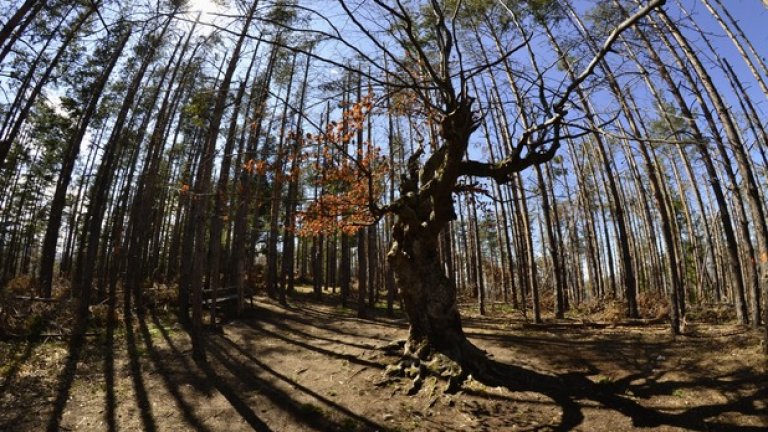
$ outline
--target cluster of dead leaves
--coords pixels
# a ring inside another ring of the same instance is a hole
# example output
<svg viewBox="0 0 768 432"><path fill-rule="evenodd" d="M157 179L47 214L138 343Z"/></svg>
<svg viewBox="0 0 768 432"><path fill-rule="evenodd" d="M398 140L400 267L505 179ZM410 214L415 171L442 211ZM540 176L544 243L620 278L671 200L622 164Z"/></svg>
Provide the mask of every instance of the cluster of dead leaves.
<svg viewBox="0 0 768 432"><path fill-rule="evenodd" d="M388 170L388 163L380 154L380 149L367 141L358 142L356 150L348 151L349 143L365 129L367 119L373 108L373 95L369 94L357 102L344 107L341 122L332 121L328 125L325 133L316 135L308 134L307 139L316 143L319 149L314 166L316 174L315 183L322 192L317 198L298 214L298 234L304 236L314 236L327 233L338 233L353 234L361 228L373 224L376 219L373 208L384 192L383 180Z"/></svg>

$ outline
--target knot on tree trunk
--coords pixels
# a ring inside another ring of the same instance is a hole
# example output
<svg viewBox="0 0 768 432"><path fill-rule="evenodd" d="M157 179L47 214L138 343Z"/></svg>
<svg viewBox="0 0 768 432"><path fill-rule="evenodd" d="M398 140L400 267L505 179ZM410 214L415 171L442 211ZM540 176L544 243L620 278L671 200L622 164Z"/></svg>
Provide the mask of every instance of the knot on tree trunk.
<svg viewBox="0 0 768 432"><path fill-rule="evenodd" d="M480 119L476 118L475 114L472 108L474 98L468 97L464 97L459 100L455 109L445 115L441 122L440 136L448 142L464 142L468 140L470 136L481 124Z"/></svg>

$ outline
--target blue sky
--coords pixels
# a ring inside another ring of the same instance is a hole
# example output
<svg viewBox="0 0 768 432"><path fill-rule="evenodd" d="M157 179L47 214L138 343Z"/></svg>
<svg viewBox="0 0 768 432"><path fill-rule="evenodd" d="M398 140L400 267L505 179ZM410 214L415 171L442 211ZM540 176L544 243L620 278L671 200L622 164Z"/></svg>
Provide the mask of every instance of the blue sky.
<svg viewBox="0 0 768 432"><path fill-rule="evenodd" d="M763 5L760 0L721 0L723 4L727 7L733 17L739 21L739 25L743 27L748 36L752 37L755 43L760 43L765 47L768 42L768 5ZM696 5L694 10L703 14L708 14L703 6L698 1L692 2Z"/></svg>

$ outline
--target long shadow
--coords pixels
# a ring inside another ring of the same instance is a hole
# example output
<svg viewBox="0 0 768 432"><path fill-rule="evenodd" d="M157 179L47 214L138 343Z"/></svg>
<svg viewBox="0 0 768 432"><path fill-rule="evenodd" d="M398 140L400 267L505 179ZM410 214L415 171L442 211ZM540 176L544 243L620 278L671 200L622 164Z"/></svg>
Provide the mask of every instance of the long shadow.
<svg viewBox="0 0 768 432"><path fill-rule="evenodd" d="M117 430L116 417L115 373L114 350L114 335L117 322L115 307L116 302L114 290L111 290L108 301L108 307L107 324L103 349L105 385L106 389L105 402L105 410L104 414L108 431L113 432Z"/></svg>
<svg viewBox="0 0 768 432"><path fill-rule="evenodd" d="M640 373L629 375L616 382L596 383L587 378L591 373L580 372L549 375L526 368L494 361L489 361L490 369L494 372L492 378L483 378L482 374L473 374L477 380L489 386L503 386L512 391L529 391L545 395L562 408L562 416L555 430L571 430L583 423L582 401L592 401L607 409L615 411L629 417L635 427L673 426L698 431L722 430L742 432L765 431L764 427L740 426L710 419L724 413L735 412L746 415L765 416L768 412L755 403L768 399L768 384L765 379L758 379L758 390L747 396L737 396L727 403L698 406L681 412L671 413L643 406L625 395L628 389L638 398L672 394L675 389L702 385L735 391L742 385L754 380L755 373L747 373L737 380L726 380L722 377L709 380L657 382L657 378ZM239 383L262 394L280 408L308 426L318 430L339 430L347 426L324 417L292 398L290 393L278 389L271 381L258 376L255 371L263 371L342 414L374 430L382 430L381 426L318 394L276 371L226 337L212 336L209 340L208 349L217 363L223 366ZM250 426L259 431L270 430L237 391L210 364L200 366L206 376L197 378L214 386L229 402ZM165 381L166 387L176 399L188 423L198 431L204 428L183 399L168 369L163 364L163 358L153 344L146 324L141 316L138 320L142 337L150 357ZM249 320L244 322L255 331L316 352L367 366L382 368L381 364L360 360L355 357L316 347L264 328L261 324ZM56 421L53 430L58 428L80 354L72 348L78 345L74 335L70 342L70 354L62 378L72 375L68 383L61 379L57 401L62 403L57 416L52 415L51 422ZM126 319L126 334L138 405L149 404L143 384L133 328ZM551 345L554 339L474 334L473 338L485 339L518 345ZM281 318L318 327L315 321L260 308L267 312L265 320L276 326ZM593 349L611 344L618 350L631 347L634 342L601 340L577 342ZM176 357L186 362L185 357L172 342L157 316L153 314L152 318ZM288 329L300 338L327 340L292 328ZM151 410L147 410L152 427L148 427L143 408L142 418L146 430L154 430ZM648 349L662 348L668 344L651 344ZM632 380L645 379L643 384L631 385ZM247 362L238 360L239 355L245 357ZM78 346L82 348L84 331ZM641 368L644 364L638 363L634 367Z"/></svg>
<svg viewBox="0 0 768 432"><path fill-rule="evenodd" d="M174 359L181 365L182 372L174 371L176 375L185 379L180 382L177 378L175 381L176 386L182 383L192 385L198 391L209 397L213 394L213 386L203 377L194 373L196 369L194 364L189 361L187 356L182 353L173 341L164 325L160 321L156 313L152 311L152 320L156 327L160 332L166 344L170 349Z"/></svg>
<svg viewBox="0 0 768 432"><path fill-rule="evenodd" d="M290 307L285 309L295 313L281 313L256 305L249 313L242 318L243 321L262 320L273 322L278 322L278 320L284 320L293 321L300 324L318 328L330 332L346 336L358 338L362 336L358 333L354 333L345 331L333 326L332 323L336 320L335 315L328 315L323 312L319 312L315 314L308 313L311 309L304 307ZM389 343L392 339L373 336L365 335L365 339L374 339ZM375 322L378 324L390 327L400 328L400 325L387 322ZM296 314L297 311L305 315L313 316L318 319L306 319ZM357 322L361 319L355 318L347 318L350 320Z"/></svg>
<svg viewBox="0 0 768 432"><path fill-rule="evenodd" d="M520 336L512 334L479 334L468 330L466 334L472 339L490 341L503 346L534 349L538 357L546 357L548 362L559 367L577 366L581 363L590 360L602 361L620 365L631 370L645 370L653 366L655 357L662 356L667 358L671 356L669 352L670 344L665 342L646 342L635 339L621 340L604 337L598 334L586 334L596 339L584 340L565 339L554 335L550 337L536 336ZM635 351L642 348L644 354L638 356Z"/></svg>
<svg viewBox="0 0 768 432"><path fill-rule="evenodd" d="M666 425L701 431L719 430L730 431L749 431L766 430L765 427L741 426L708 419L727 412L737 412L744 415L753 415L768 418L768 409L757 409L753 402L766 399L768 392L768 379L751 369L743 369L724 376L658 382L659 378L669 371L655 369L656 356L672 357L668 350L671 344L661 342L629 341L603 338L564 343L545 337L524 337L512 335L494 335L472 334L473 338L483 339L519 347L533 346L541 349L556 344L557 349L540 351L539 356L553 354L549 361L557 361L559 350L569 347L572 354L565 358L571 358L575 347L583 348L585 356L577 358L590 364L589 360L608 361L622 364L624 368L637 371L613 382L596 383L586 377L596 374L596 369L584 372L547 375L517 366L490 361L490 368L495 371L496 379L486 379L484 383L490 386L501 385L513 391L533 391L541 393L560 403L563 408L563 418L558 429L567 430L581 423L579 409L567 401L589 400L630 417L635 427L648 427ZM635 398L650 398L660 395L673 395L677 389L704 387L729 393L730 402L694 407L679 413L668 413L643 406L624 395L630 394ZM677 366L676 371L704 372L692 366ZM748 396L738 395L747 385L758 389ZM645 355L638 356L631 348L645 350ZM637 380L643 380L638 384L630 384Z"/></svg>
<svg viewBox="0 0 768 432"><path fill-rule="evenodd" d="M518 345L521 343L532 345L537 343L539 347L544 345L573 346L574 340L564 338L562 334L555 334L544 336L532 336L528 335L520 336L512 334L495 334L475 332L470 328L465 331L465 334L473 339L482 339L505 343ZM618 347L635 347L639 341L635 338L619 340L621 339L606 337L598 333L590 334L578 333L578 334L597 338L593 340L577 340L579 344L587 346L606 345L606 344ZM665 346L670 344L662 341L650 343L646 342L641 342L645 345L654 346Z"/></svg>
<svg viewBox="0 0 768 432"><path fill-rule="evenodd" d="M256 322L251 321L246 323L250 327L256 331L270 337L276 338L293 345L331 357L343 360L363 366L381 369L385 369L384 365L366 360L361 359L354 355L339 353L290 338L284 335L274 332L263 327Z"/></svg>
<svg viewBox="0 0 768 432"><path fill-rule="evenodd" d="M20 369L22 364L24 364L31 356L35 343L31 340L27 340L22 354L15 357L10 364L5 365L5 378L2 385L0 388L0 398L4 395L6 391L10 388L13 381Z"/></svg>
<svg viewBox="0 0 768 432"><path fill-rule="evenodd" d="M20 395L10 391L7 398L5 396L6 391L10 390L21 367L31 356L36 344L33 340L28 339L22 353L14 358L6 367L5 378L2 386L0 386L0 402L0 410L4 410L0 415L0 431L12 430L28 419L26 410L16 410L15 415L8 416L10 410L4 402L10 402L10 399L14 399L15 406L19 407L23 406L28 407L40 401L39 396L35 395L29 396L26 391ZM38 381L41 388L46 386ZM25 387L31 383L24 381Z"/></svg>
<svg viewBox="0 0 768 432"><path fill-rule="evenodd" d="M330 321L346 321L357 322L363 320L385 326L405 329L409 328L407 322L404 318L395 318L381 317L373 314L369 317L365 318L359 318L353 315L333 313L326 311L314 308L306 304L302 304L297 306L289 306L285 309L292 311L301 313L305 315ZM355 310L350 307L350 311Z"/></svg>
<svg viewBox="0 0 768 432"><path fill-rule="evenodd" d="M184 399L179 389L178 384L173 381L169 370L164 363L166 363L153 343L152 336L144 318L141 314L138 318L139 325L144 345L153 364L160 375L166 389L174 397L177 406L181 411L186 422L196 431L208 431L210 429L203 425L200 420L195 415L193 409ZM158 328L163 328L159 324L156 314L152 310L152 318Z"/></svg>
<svg viewBox="0 0 768 432"><path fill-rule="evenodd" d="M304 424L317 430L326 431L344 430L349 429L348 425L336 423L312 409L308 409L307 405L299 403L287 393L278 389L270 382L258 376L249 369L254 366L282 381L292 388L298 390L362 425L367 426L367 430L386 431L385 427L353 412L347 408L334 402L276 371L255 357L232 341L224 337L216 337L209 341L209 352L238 379L244 384L259 391L282 409ZM224 347L222 343L233 349L248 360L248 364L239 361Z"/></svg>
<svg viewBox="0 0 768 432"><path fill-rule="evenodd" d="M232 387L229 386L221 376L217 374L215 370L207 363L201 363L199 366L206 375L207 378L214 386L227 400L230 404L251 427L255 430L265 432L271 431L268 425L264 423ZM220 356L217 351L209 346L208 352L211 353L220 360Z"/></svg>
<svg viewBox="0 0 768 432"><path fill-rule="evenodd" d="M212 389L214 388L221 393L242 417L254 430L267 432L271 430L237 394L211 367L207 362L196 366L206 375L195 380L195 387L205 387L207 395L212 394ZM162 326L154 310L152 316L153 322L160 331L164 339L177 359L180 359L184 365L184 369L188 371L192 371L192 366L174 344L164 326ZM190 422L197 430L207 430L200 426L196 426L200 421ZM182 402L180 394L177 401ZM190 412L190 417L194 417ZM204 385L200 383L204 381Z"/></svg>
<svg viewBox="0 0 768 432"><path fill-rule="evenodd" d="M285 323L291 319L283 320L279 320L276 316L272 315L267 317L264 317L258 321L261 322L268 323L302 337L306 339L314 339L336 344L340 344L364 350L371 350L376 349L375 345L344 341L337 339L333 339L315 334L305 332ZM314 325L313 327L323 330L325 329ZM365 336L359 335L357 337L363 337Z"/></svg>
<svg viewBox="0 0 768 432"><path fill-rule="evenodd" d="M607 384L617 393L631 391L634 397L646 399L661 395L672 395L678 390L701 387L736 394L746 386L753 385L767 387L768 383L766 379L755 381L755 377L760 374L750 369L743 369L748 375L737 378L742 371L716 377L698 377L694 380L687 381L679 380L667 380L662 382L658 381L659 376L665 373L661 371L655 376L649 376L641 373L629 375L619 380ZM641 384L631 384L631 382L642 378L645 382ZM762 413L768 416L768 408ZM758 414L757 410L749 411L753 414Z"/></svg>
<svg viewBox="0 0 768 432"><path fill-rule="evenodd" d="M34 349L42 340L41 336L46 325L42 324L36 326L32 330L26 337L25 345L23 353L15 358L11 363L6 365L5 370L5 378L0 389L0 398L9 389L21 367L31 356ZM53 309L49 310L42 316L41 323L44 323L61 313L62 310L65 306L64 302L59 301L55 305Z"/></svg>
<svg viewBox="0 0 768 432"><path fill-rule="evenodd" d="M78 313L78 317L72 335L68 344L68 356L63 370L58 379L57 394L53 405L53 409L47 424L46 430L49 432L56 432L60 430L61 419L68 400L70 391L75 378L78 366L86 338L85 334L87 327L87 314L83 313Z"/></svg>
<svg viewBox="0 0 768 432"><path fill-rule="evenodd" d="M131 375L136 401L138 407L144 430L150 432L154 432L157 428L154 419L151 405L143 378L138 349L136 343L136 339L133 328L133 318L130 310L124 311L124 319L126 339L126 345L129 357L129 364Z"/></svg>
<svg viewBox="0 0 768 432"><path fill-rule="evenodd" d="M708 423L705 419L727 412L734 411L744 414L765 415L765 409L756 409L754 403L768 397L768 387L763 387L750 396L740 398L728 403L695 407L678 414L672 414L645 407L619 393L622 390L612 385L603 385L592 382L582 373L569 373L557 375L547 375L525 368L489 360L487 365L493 373L488 374L486 369L473 375L477 380L488 386L503 386L512 391L531 391L545 395L561 406L563 413L560 423L554 430L565 431L571 430L583 422L584 416L577 400L590 400L598 403L607 409L616 411L630 418L634 427L656 427L665 425L678 427L696 431L709 431L716 430L746 432L765 431L765 427L749 426L741 426L713 421Z"/></svg>
<svg viewBox="0 0 768 432"><path fill-rule="evenodd" d="M503 330L503 326L509 324L510 320L501 318L488 317L484 317L470 316L472 317L462 316L462 323L465 327L469 327L496 331Z"/></svg>

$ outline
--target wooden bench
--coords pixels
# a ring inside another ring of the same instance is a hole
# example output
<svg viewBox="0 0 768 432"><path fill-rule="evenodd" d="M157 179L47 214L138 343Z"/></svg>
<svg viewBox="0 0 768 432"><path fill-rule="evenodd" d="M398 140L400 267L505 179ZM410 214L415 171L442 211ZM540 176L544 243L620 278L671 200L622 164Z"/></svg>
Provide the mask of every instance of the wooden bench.
<svg viewBox="0 0 768 432"><path fill-rule="evenodd" d="M236 287L232 286L233 287L223 287L218 289L216 293L216 298L213 297L213 290L209 289L204 289L202 292L202 303L204 306L212 304L215 300L216 303L224 303L236 301L238 298Z"/></svg>
<svg viewBox="0 0 768 432"><path fill-rule="evenodd" d="M204 309L208 309L215 302L217 309L221 310L223 314L228 315L234 314L237 304L238 295L236 286L231 286L227 287L220 287L216 293L216 297L213 296L213 289L206 289L202 290L202 305ZM249 298L252 294L246 287L244 294L245 299ZM192 303L192 297L190 294L190 303Z"/></svg>

